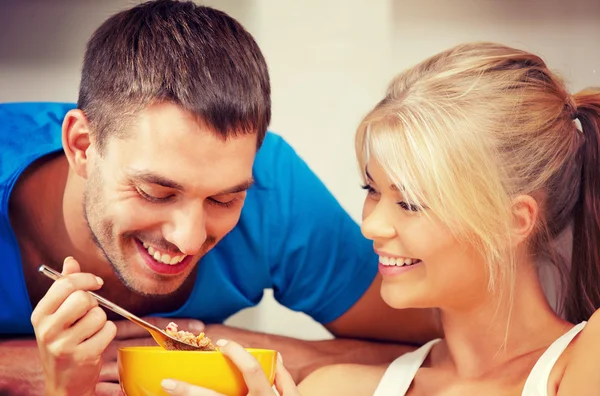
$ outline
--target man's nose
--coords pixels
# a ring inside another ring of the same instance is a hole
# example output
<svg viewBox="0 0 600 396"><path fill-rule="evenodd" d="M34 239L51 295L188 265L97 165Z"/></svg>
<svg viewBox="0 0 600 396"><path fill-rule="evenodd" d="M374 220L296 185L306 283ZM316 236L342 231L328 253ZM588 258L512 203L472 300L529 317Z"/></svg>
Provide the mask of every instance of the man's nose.
<svg viewBox="0 0 600 396"><path fill-rule="evenodd" d="M169 230L164 234L167 240L177 246L180 251L187 255L196 255L200 253L207 238L206 225L206 218L204 208L200 205L189 207L174 212L172 220L169 225Z"/></svg>

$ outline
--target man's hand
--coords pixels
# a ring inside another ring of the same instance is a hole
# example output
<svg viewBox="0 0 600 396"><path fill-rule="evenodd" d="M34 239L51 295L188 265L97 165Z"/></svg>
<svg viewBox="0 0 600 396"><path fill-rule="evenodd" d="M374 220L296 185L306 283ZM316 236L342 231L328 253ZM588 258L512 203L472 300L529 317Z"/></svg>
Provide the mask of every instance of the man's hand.
<svg viewBox="0 0 600 396"><path fill-rule="evenodd" d="M33 339L0 340L0 395L19 396L23 395L34 396L45 396L44 383L44 377L37 342ZM103 364L95 391L97 396L124 396L118 381L117 350L121 346L148 345L157 345L147 331L130 321L123 318L123 320L114 322L117 328L117 333L113 341L104 352L103 359ZM177 318L173 319L150 317L143 318L161 328L165 327L170 321L174 321L183 329L197 333L202 332L203 324L197 320Z"/></svg>
<svg viewBox="0 0 600 396"><path fill-rule="evenodd" d="M97 301L86 291L99 289L103 283L101 279L91 274L80 272L79 264L72 258L68 257L63 264L62 278L54 282L46 294L40 301L30 317L36 337L46 381L45 387L47 394L58 395L93 395L95 391L94 386L98 379L102 365L101 354L117 333L114 324L108 321L105 312L99 307Z"/></svg>

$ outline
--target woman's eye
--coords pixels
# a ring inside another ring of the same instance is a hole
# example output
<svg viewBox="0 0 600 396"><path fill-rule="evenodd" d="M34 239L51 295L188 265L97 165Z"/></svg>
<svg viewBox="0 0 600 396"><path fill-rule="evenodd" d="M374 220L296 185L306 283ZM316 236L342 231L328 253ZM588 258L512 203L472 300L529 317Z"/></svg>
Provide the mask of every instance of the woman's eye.
<svg viewBox="0 0 600 396"><path fill-rule="evenodd" d="M403 201L396 202L403 210L413 212L418 212L422 210L422 208L420 205L412 204ZM376 198L380 196L380 194L375 188L368 184L361 186L362 189L367 190L369 196Z"/></svg>
<svg viewBox="0 0 600 396"><path fill-rule="evenodd" d="M398 204L401 208L407 211L416 212L420 211L421 209L421 207L417 205L411 204L408 203L404 201L399 201Z"/></svg>
<svg viewBox="0 0 600 396"><path fill-rule="evenodd" d="M379 194L371 185L367 184L361 186L362 189L367 190L368 195L375 196L379 195Z"/></svg>

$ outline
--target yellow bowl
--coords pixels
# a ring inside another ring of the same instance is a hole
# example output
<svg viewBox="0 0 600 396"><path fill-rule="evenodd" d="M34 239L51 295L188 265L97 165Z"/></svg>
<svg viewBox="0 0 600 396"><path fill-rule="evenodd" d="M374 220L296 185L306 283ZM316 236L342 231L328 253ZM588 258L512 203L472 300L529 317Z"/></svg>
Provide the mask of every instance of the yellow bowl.
<svg viewBox="0 0 600 396"><path fill-rule="evenodd" d="M118 368L121 387L126 396L164 396L168 395L162 388L160 384L163 379L175 379L213 390L228 396L247 396L247 388L241 374L234 364L220 352L186 351L167 351L160 347L126 347L118 349ZM258 360L271 386L274 381L277 352L273 350L247 348L246 350Z"/></svg>

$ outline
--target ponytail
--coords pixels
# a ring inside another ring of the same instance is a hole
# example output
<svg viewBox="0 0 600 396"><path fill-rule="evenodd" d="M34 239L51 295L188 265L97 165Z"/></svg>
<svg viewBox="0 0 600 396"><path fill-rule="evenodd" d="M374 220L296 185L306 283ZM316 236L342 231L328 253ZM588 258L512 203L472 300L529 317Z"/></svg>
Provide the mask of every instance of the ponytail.
<svg viewBox="0 0 600 396"><path fill-rule="evenodd" d="M576 109L573 119L578 119L581 124L581 129L585 140L581 148L582 172L581 186L579 200L574 212L574 222L573 249L570 276L566 295L565 310L567 320L573 323L577 323L589 319L593 312L600 308L600 89L589 89L576 94L574 98Z"/></svg>

